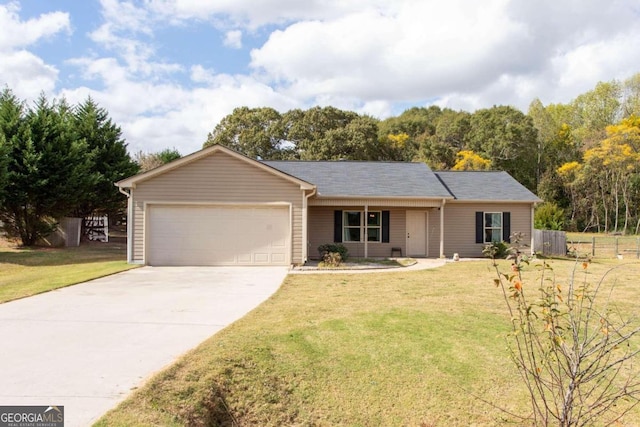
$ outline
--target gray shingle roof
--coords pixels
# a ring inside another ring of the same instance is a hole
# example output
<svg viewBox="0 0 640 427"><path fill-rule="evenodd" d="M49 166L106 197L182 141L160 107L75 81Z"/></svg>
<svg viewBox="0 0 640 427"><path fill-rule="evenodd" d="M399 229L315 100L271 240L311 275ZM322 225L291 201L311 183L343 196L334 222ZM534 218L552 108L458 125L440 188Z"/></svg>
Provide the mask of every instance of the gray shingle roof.
<svg viewBox="0 0 640 427"><path fill-rule="evenodd" d="M323 196L390 197L447 198L451 198L451 195L425 163L390 162L340 161L265 161L262 163L317 186L318 195Z"/></svg>
<svg viewBox="0 0 640 427"><path fill-rule="evenodd" d="M462 171L458 172L450 171L436 173L440 180L458 200L489 201L511 201L538 202L542 201L538 197L517 181L506 172L498 171Z"/></svg>

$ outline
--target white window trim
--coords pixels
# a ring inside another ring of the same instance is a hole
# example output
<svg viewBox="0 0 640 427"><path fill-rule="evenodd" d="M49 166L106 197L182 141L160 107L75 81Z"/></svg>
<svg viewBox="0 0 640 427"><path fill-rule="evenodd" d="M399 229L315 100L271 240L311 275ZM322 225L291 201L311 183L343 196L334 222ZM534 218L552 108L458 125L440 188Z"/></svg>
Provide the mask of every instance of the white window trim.
<svg viewBox="0 0 640 427"><path fill-rule="evenodd" d="M500 230L500 237L499 241L504 241L504 217L503 212L483 212L483 232L485 243L493 243L493 241L486 241L487 235L486 231L489 230ZM489 214L499 214L500 216L500 222L501 226L499 227L487 227L486 224L486 215Z"/></svg>
<svg viewBox="0 0 640 427"><path fill-rule="evenodd" d="M378 214L380 225L372 226L367 226L366 222L367 220L364 210L343 210L342 233L344 243L364 243L366 238L368 243L382 243L383 228L382 225L382 211L375 210L366 212L367 214L376 213ZM360 213L360 226L351 226L347 225L346 217L348 213ZM359 227L360 231L360 240L358 241L346 239L347 235L345 232L346 229L357 228ZM379 240L368 240L367 229L379 229L380 231L378 235Z"/></svg>
<svg viewBox="0 0 640 427"><path fill-rule="evenodd" d="M376 225L372 226L368 225L368 217L363 220L363 221L367 221L367 225L366 229L378 229L379 231L378 236L378 240L368 240L368 232L365 237L369 243L382 243L382 211L368 211L367 214L378 213L379 225ZM365 231L367 230L363 230L363 232Z"/></svg>
<svg viewBox="0 0 640 427"><path fill-rule="evenodd" d="M342 237L343 242L348 243L357 243L362 242L363 230L362 223L362 219L364 215L363 211L348 210L344 210L342 214L343 215L342 222ZM348 225L347 218L350 213L360 213L360 224L357 226ZM360 240L356 241L357 240L347 240L348 235L346 232L347 229L356 229L356 228L360 230Z"/></svg>

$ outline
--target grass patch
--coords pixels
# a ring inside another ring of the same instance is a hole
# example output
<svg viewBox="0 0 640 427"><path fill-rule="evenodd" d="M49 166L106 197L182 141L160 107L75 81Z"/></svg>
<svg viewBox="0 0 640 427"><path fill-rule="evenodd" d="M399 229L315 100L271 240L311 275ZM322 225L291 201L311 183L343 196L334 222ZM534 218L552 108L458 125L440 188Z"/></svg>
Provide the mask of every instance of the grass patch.
<svg viewBox="0 0 640 427"><path fill-rule="evenodd" d="M2 273L0 277L0 303L9 301L79 283L136 267L126 263L126 248L124 244L87 243L79 247L67 248L18 248L7 245L0 246L0 269Z"/></svg>
<svg viewBox="0 0 640 427"><path fill-rule="evenodd" d="M527 397L506 350L504 338L509 328L509 321L498 289L493 286L494 274L488 261L449 263L439 269L371 275L344 274L290 275L277 293L254 311L208 340L151 380L118 407L100 420L97 426L146 425L246 425L279 426L283 425L352 426L382 425L389 426L449 426L521 424L520 420L508 416L473 396L478 396L512 411L527 414ZM631 313L640 294L636 281L640 268L637 263L630 267L614 271L609 279L619 281L615 297L625 302L624 311ZM567 281L574 262L551 260L560 281ZM587 274L596 279L616 262L592 264ZM533 284L538 273L531 266L527 272ZM638 419L640 413L634 412L629 419Z"/></svg>

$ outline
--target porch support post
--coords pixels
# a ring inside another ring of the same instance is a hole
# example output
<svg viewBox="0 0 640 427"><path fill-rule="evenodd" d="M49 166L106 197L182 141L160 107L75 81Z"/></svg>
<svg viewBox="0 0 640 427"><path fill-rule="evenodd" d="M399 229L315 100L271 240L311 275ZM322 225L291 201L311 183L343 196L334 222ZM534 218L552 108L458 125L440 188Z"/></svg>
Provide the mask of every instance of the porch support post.
<svg viewBox="0 0 640 427"><path fill-rule="evenodd" d="M307 194L305 190L302 191L302 258L301 262L305 265L308 260L309 244L308 228L309 206L309 198L316 194L316 190L315 188ZM292 264L293 262L293 234L291 237L291 248Z"/></svg>
<svg viewBox="0 0 640 427"><path fill-rule="evenodd" d="M302 190L302 249L302 264L306 263L308 259L308 222L308 195ZM293 243L291 246L293 251ZM291 253L292 258L294 253ZM293 258L291 262L293 265ZM293 235L292 238L293 241Z"/></svg>
<svg viewBox="0 0 640 427"><path fill-rule="evenodd" d="M444 209L446 201L446 199L442 199L441 205L440 208L440 252L440 258L444 258L445 257L444 250Z"/></svg>
<svg viewBox="0 0 640 427"><path fill-rule="evenodd" d="M368 258L368 205L365 205L364 208L364 258Z"/></svg>

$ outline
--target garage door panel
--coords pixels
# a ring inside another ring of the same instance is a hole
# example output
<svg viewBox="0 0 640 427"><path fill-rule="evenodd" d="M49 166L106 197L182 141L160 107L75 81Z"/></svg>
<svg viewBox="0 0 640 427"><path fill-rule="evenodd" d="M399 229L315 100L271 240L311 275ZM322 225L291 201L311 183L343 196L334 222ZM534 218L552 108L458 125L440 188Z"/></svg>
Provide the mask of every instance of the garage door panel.
<svg viewBox="0 0 640 427"><path fill-rule="evenodd" d="M227 207L172 205L150 205L148 209L147 263L151 265L285 265L289 262L290 246L290 228L289 209L285 207Z"/></svg>
<svg viewBox="0 0 640 427"><path fill-rule="evenodd" d="M258 264L269 264L270 262L270 258L268 253L260 253L256 252L255 255L255 262Z"/></svg>
<svg viewBox="0 0 640 427"><path fill-rule="evenodd" d="M271 259L272 257L271 261L273 264L286 263L285 253L273 253Z"/></svg>

